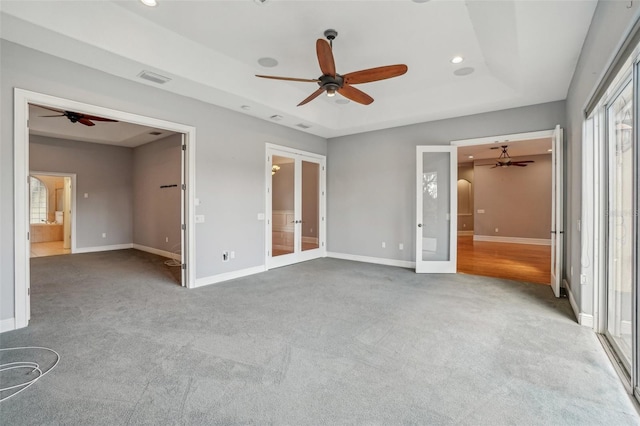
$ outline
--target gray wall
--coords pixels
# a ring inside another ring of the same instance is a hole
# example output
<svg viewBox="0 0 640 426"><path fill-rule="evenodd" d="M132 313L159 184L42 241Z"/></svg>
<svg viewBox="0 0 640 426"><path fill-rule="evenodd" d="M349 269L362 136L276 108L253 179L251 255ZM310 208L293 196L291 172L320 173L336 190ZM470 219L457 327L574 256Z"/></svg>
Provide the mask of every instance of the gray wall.
<svg viewBox="0 0 640 426"><path fill-rule="evenodd" d="M121 244L130 244L133 236L132 221L132 150L128 148L74 141L30 135L30 170L76 174L76 217L76 244L78 249ZM84 198L84 193L88 193L88 198ZM102 238L102 233L106 233L106 238Z"/></svg>
<svg viewBox="0 0 640 426"><path fill-rule="evenodd" d="M181 188L181 135L178 134L134 148L133 155L133 243L173 253L181 253ZM164 185L178 185L175 187L159 188Z"/></svg>
<svg viewBox="0 0 640 426"><path fill-rule="evenodd" d="M327 175L328 205L328 251L333 252L409 261L415 260L416 145L447 145L453 140L553 129L558 124L564 127L565 119L565 105L563 101L425 123L330 139L328 145ZM398 243L404 243L404 250L399 250ZM385 248L380 247L383 241L387 243Z"/></svg>
<svg viewBox="0 0 640 426"><path fill-rule="evenodd" d="M618 45L625 37L639 12L639 2L599 1L587 36L567 95L566 106L567 125L565 129L566 161L565 177L566 181L565 228L566 247L565 256L565 273L581 313L593 314L593 283L589 282L581 286L579 276L581 268L581 237L576 224L581 218L582 129L584 118L583 109L591 94L616 51Z"/></svg>
<svg viewBox="0 0 640 426"><path fill-rule="evenodd" d="M0 194L2 201L0 208L0 320L13 317L14 289L14 233L13 102L13 91L15 87L128 112L195 126L197 130L195 177L196 196L202 201L195 213L205 215L205 223L196 224L196 277L200 278L237 270L263 265L265 256L264 221L257 220L257 213L265 211L265 176L266 142L326 155L327 141L321 138L158 89L149 85L126 80L2 40L0 46L0 117L2 125L0 132ZM222 250L235 250L236 258L228 262L222 263Z"/></svg>
<svg viewBox="0 0 640 426"><path fill-rule="evenodd" d="M474 189L475 211L474 235L512 237L540 239L550 239L551 221L552 187L552 163L550 154L530 156L513 157L514 161L534 160L525 167L492 168L487 166L476 166L474 170L475 185ZM485 210L484 214L476 213L479 209ZM499 231L495 232L496 227Z"/></svg>

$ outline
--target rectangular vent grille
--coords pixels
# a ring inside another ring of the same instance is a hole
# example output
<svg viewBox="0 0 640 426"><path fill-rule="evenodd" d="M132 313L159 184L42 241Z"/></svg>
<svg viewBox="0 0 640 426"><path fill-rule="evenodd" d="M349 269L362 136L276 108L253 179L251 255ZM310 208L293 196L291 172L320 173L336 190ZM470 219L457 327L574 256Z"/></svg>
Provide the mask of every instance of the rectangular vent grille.
<svg viewBox="0 0 640 426"><path fill-rule="evenodd" d="M172 78L167 77L151 72L143 70L138 76L140 78L160 84L164 84L172 80L170 79Z"/></svg>
<svg viewBox="0 0 640 426"><path fill-rule="evenodd" d="M304 129L308 129L312 126L306 124L300 123L296 124L297 127Z"/></svg>

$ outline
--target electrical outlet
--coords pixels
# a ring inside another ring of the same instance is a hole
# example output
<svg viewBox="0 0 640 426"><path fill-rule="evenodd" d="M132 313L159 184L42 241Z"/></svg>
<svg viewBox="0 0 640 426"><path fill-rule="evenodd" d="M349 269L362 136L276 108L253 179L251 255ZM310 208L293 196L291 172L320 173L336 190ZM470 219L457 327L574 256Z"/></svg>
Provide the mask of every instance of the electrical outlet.
<svg viewBox="0 0 640 426"><path fill-rule="evenodd" d="M399 243L399 250L403 250L404 248L404 247L403 243Z"/></svg>
<svg viewBox="0 0 640 426"><path fill-rule="evenodd" d="M384 242L382 242L381 246L383 247L381 248L386 248L386 243Z"/></svg>
<svg viewBox="0 0 640 426"><path fill-rule="evenodd" d="M205 221L205 216L203 215L195 215L195 223L204 223Z"/></svg>
<svg viewBox="0 0 640 426"><path fill-rule="evenodd" d="M229 251L223 251L222 256L222 258L223 262L227 262L229 259Z"/></svg>
<svg viewBox="0 0 640 426"><path fill-rule="evenodd" d="M169 243L167 242L169 242L169 238L167 236L165 239L165 242Z"/></svg>
<svg viewBox="0 0 640 426"><path fill-rule="evenodd" d="M498 233L499 231L499 229L497 228L495 228L495 232Z"/></svg>
<svg viewBox="0 0 640 426"><path fill-rule="evenodd" d="M106 233L102 233L102 238L106 238Z"/></svg>
<svg viewBox="0 0 640 426"><path fill-rule="evenodd" d="M230 259L235 259L235 251L231 251L230 254Z"/></svg>

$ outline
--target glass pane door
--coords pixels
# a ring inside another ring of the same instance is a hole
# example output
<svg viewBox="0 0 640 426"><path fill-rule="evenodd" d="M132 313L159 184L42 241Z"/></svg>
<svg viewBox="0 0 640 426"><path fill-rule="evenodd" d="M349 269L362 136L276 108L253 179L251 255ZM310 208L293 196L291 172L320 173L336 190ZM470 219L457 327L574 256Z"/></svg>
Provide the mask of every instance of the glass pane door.
<svg viewBox="0 0 640 426"><path fill-rule="evenodd" d="M319 240L320 185L320 165L315 162L302 160L301 164L302 172L302 194L301 207L302 211L301 236L301 247L302 251L317 249L320 247Z"/></svg>
<svg viewBox="0 0 640 426"><path fill-rule="evenodd" d="M608 141L608 212L607 259L608 263L607 274L607 321L606 334L626 368L630 373L632 354L632 287L634 267L633 256L634 233L633 198L634 177L633 168L633 115L632 94L633 86L630 82L614 100L607 109Z"/></svg>
<svg viewBox="0 0 640 426"><path fill-rule="evenodd" d="M271 204L272 208L272 257L295 253L295 227L296 223L295 210L295 162L294 158L278 155L273 155L272 160L272 200Z"/></svg>
<svg viewBox="0 0 640 426"><path fill-rule="evenodd" d="M312 259L326 255L326 248L323 241L325 232L324 221L324 157L293 150L269 148L267 153L270 182L270 202L267 208L269 212L267 237L270 241L267 252L267 268L274 268Z"/></svg>
<svg viewBox="0 0 640 426"><path fill-rule="evenodd" d="M417 219L416 250L416 272L439 272L456 273L456 221L457 215L451 213L457 211L457 147L443 146L419 146L417 152Z"/></svg>

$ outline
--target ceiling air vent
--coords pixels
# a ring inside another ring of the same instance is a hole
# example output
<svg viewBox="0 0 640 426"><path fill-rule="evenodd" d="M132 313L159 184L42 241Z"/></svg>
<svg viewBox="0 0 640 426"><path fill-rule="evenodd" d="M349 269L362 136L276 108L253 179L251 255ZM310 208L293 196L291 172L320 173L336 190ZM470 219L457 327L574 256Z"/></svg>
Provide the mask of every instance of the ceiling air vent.
<svg viewBox="0 0 640 426"><path fill-rule="evenodd" d="M158 84L164 84L172 80L171 79L171 78L160 75L149 71L144 70L137 76L139 77L146 80L151 81Z"/></svg>
<svg viewBox="0 0 640 426"><path fill-rule="evenodd" d="M306 124L300 123L296 124L297 127L304 129L308 129L312 126Z"/></svg>
<svg viewBox="0 0 640 426"><path fill-rule="evenodd" d="M163 134L161 133L163 132L154 131L148 133L151 135L156 136Z"/></svg>

